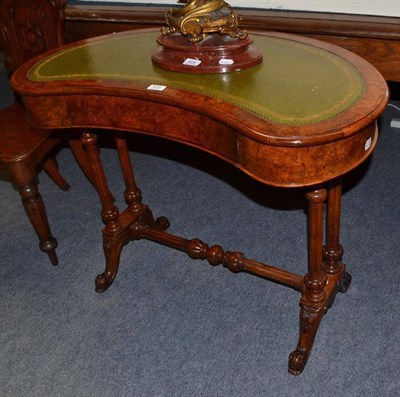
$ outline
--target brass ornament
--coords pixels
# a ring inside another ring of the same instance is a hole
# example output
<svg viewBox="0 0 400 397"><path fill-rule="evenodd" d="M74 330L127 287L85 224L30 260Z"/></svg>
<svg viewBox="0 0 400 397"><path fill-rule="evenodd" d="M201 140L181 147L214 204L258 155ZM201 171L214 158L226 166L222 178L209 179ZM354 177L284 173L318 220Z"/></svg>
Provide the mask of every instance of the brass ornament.
<svg viewBox="0 0 400 397"><path fill-rule="evenodd" d="M233 11L230 5L223 0L189 0L185 6L181 8L168 10L165 16L167 25L161 29L162 35L167 35L179 33L186 37L189 42L194 43L199 43L210 33L218 33L222 35L228 35L233 38L245 39L248 35L247 32L240 30L238 26L239 19L235 11Z"/></svg>

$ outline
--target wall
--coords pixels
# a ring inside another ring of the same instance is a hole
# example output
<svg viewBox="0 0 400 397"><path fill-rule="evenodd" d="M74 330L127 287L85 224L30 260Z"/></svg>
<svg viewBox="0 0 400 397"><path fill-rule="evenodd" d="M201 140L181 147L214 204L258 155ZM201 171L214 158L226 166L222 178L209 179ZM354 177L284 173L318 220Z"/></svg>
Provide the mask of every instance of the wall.
<svg viewBox="0 0 400 397"><path fill-rule="evenodd" d="M237 7L253 7L267 9L293 10L302 11L332 12L341 13L390 16L400 17L400 0L251 0L228 0L228 3ZM138 0L136 3L163 4L177 4L177 0L152 0L148 1ZM136 2L131 0L106 0L110 3L134 3ZM89 2L96 2L96 0L81 0Z"/></svg>

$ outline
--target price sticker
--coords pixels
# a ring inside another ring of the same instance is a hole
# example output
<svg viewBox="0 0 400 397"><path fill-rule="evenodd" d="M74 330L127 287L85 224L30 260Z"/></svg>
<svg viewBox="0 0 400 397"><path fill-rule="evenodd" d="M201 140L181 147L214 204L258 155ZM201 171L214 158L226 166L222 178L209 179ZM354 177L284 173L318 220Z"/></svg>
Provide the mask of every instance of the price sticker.
<svg viewBox="0 0 400 397"><path fill-rule="evenodd" d="M199 66L201 64L201 60L197 59L190 58L186 58L183 63L183 65L197 67L195 66Z"/></svg>
<svg viewBox="0 0 400 397"><path fill-rule="evenodd" d="M372 138L370 136L370 139L369 137L365 143L365 151L367 151L371 146L372 142Z"/></svg>
<svg viewBox="0 0 400 397"><path fill-rule="evenodd" d="M232 59L220 59L219 62L220 65L230 65L234 64L234 60Z"/></svg>
<svg viewBox="0 0 400 397"><path fill-rule="evenodd" d="M165 90L167 86L161 85L151 84L153 85L148 86L147 88L148 90L161 91Z"/></svg>

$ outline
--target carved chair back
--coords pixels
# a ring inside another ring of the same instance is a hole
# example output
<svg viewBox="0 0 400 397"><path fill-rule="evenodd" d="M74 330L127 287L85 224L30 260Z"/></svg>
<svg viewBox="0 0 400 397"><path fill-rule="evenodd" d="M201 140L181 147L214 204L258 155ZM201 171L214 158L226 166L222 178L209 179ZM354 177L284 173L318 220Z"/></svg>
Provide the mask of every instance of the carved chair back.
<svg viewBox="0 0 400 397"><path fill-rule="evenodd" d="M13 72L23 63L33 57L64 43L64 31L65 9L68 0L0 0L0 45L5 55L4 63L9 75ZM79 140L75 139L71 135L69 141L72 150L81 168L92 184L94 183L87 157ZM53 180L57 175L52 175Z"/></svg>
<svg viewBox="0 0 400 397"><path fill-rule="evenodd" d="M68 0L0 0L0 48L3 49L5 56L4 64L10 74L15 71L20 65L34 56L62 44L64 40L63 26L64 16L64 10Z"/></svg>

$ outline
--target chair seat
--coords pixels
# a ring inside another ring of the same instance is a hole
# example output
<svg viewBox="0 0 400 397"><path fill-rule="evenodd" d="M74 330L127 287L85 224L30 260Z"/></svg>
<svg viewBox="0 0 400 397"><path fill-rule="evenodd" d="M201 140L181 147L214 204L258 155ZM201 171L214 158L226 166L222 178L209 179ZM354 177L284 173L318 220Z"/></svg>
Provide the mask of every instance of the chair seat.
<svg viewBox="0 0 400 397"><path fill-rule="evenodd" d="M21 104L15 103L5 109L0 110L0 162L9 163L22 161L28 157L32 157L35 152L40 151L43 147L47 152L58 143L58 140L49 140L49 136L53 131L40 130L30 127L26 120L24 109Z"/></svg>

